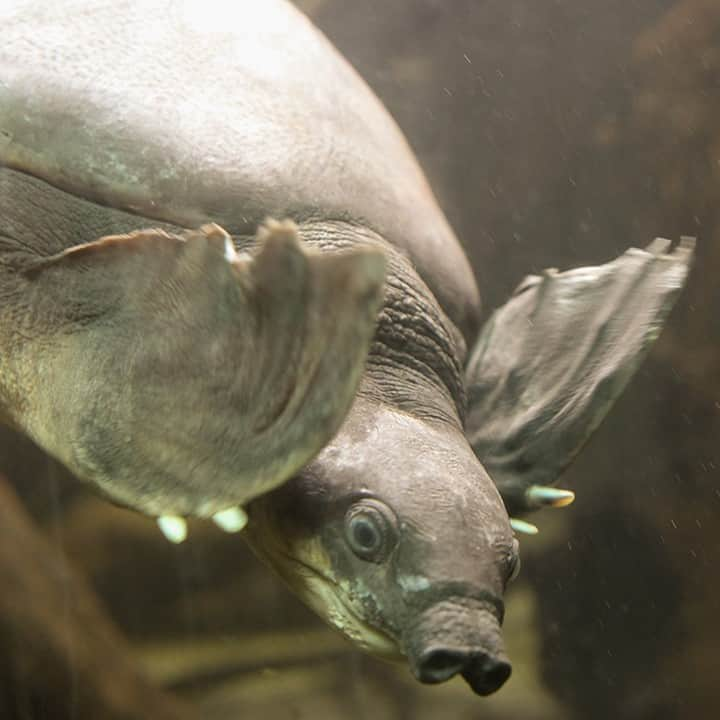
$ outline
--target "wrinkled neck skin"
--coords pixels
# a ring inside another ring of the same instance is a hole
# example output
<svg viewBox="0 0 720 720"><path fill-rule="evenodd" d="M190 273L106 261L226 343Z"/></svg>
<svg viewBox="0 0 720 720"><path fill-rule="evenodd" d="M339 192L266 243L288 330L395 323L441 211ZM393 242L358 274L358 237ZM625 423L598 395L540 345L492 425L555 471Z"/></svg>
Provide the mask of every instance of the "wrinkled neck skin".
<svg viewBox="0 0 720 720"><path fill-rule="evenodd" d="M369 245L381 248L388 258L388 263L384 304L379 314L374 341L367 363L367 368L359 396L413 415L431 423L436 421L460 429L464 421L466 401L462 372L466 354L465 341L461 333L440 307L433 295L414 269L410 260L376 233L358 224L345 221L308 221L300 224L300 233L303 241L323 252L333 252L359 245Z"/></svg>
<svg viewBox="0 0 720 720"><path fill-rule="evenodd" d="M499 631L503 616L502 594L516 560L517 549L501 498L467 442L461 426L465 400L461 377L464 347L461 337L407 261L391 250L390 275L374 343L354 406L336 437L304 471L277 490L251 503L247 537L252 546L314 610L363 649L386 658L407 658L415 675L423 682L440 682L460 672L480 695L494 691L510 673ZM381 551L359 555L350 537L356 515L365 523L368 516L382 519Z"/></svg>

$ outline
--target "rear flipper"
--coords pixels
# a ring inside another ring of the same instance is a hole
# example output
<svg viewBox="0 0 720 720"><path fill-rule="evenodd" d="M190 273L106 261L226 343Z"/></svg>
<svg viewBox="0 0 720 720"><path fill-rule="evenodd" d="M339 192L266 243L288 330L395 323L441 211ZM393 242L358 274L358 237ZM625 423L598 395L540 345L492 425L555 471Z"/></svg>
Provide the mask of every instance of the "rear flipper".
<svg viewBox="0 0 720 720"><path fill-rule="evenodd" d="M484 326L466 368L469 404L466 434L475 451L499 489L511 516L546 506L561 506L573 501L573 493L550 487L568 466L626 386L656 337L686 278L695 242L685 237L674 251L668 255L669 241L657 239L645 250L631 249L614 261L598 267L577 268L560 274L553 270L526 278L506 305L497 310ZM515 521L517 530L537 532L533 525Z"/></svg>
<svg viewBox="0 0 720 720"><path fill-rule="evenodd" d="M12 420L80 477L90 481L117 502L156 516L170 516L160 523L168 536L179 541L184 537L183 515L212 516L228 530L241 528L244 515L233 508L277 486L303 466L332 438L352 403L368 351L383 293L385 258L379 250L365 249L321 254L301 247L294 223L269 221L260 231L253 256L236 256L228 235L215 224L181 236L151 229L102 239L41 260L26 270L28 309L45 323L41 335L24 341L24 350L16 358L17 376L25 378L25 398Z"/></svg>

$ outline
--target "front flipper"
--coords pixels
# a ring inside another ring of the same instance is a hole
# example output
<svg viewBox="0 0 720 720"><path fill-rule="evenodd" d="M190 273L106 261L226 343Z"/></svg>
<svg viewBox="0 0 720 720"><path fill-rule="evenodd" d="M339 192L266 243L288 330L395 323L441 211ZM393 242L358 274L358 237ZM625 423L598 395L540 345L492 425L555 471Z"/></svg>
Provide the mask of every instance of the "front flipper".
<svg viewBox="0 0 720 720"><path fill-rule="evenodd" d="M233 508L277 486L304 465L331 439L350 407L363 370L383 292L385 259L380 251L366 248L322 254L301 247L294 223L270 221L260 230L253 255L236 255L228 235L215 224L181 236L150 229L101 239L37 262L25 272L34 317L43 317L44 331L28 343L18 362L28 392L18 424L80 477L89 480L116 501L152 515L166 516L160 526L178 542L185 533L182 515L214 516L225 529L240 529L244 515Z"/></svg>
<svg viewBox="0 0 720 720"><path fill-rule="evenodd" d="M466 371L469 409L466 428L468 439L501 493L511 516L547 505L561 506L573 501L573 493L551 487L589 438L633 375L660 329L686 279L694 245L693 239L683 239L675 251L667 255L670 242L658 239L645 250L631 249L614 261L598 267L577 268L560 274L553 270L526 278L506 305L497 310L485 325L471 355ZM516 522L518 531L537 531L529 523Z"/></svg>

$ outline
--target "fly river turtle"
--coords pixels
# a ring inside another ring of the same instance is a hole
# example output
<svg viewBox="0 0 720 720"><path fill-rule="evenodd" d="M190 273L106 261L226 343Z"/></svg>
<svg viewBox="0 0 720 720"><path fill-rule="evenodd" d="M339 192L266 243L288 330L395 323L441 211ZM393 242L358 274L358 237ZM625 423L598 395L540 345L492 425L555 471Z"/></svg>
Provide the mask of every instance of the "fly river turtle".
<svg viewBox="0 0 720 720"><path fill-rule="evenodd" d="M171 540L185 537L185 516L211 517L228 530L242 529L248 542L312 608L362 648L386 657L405 658L419 681L437 684L460 673L479 695L495 691L511 673L502 643L503 591L518 567L517 531L536 531L519 517L538 507L568 504L574 495L553 485L621 392L659 329L686 277L693 241L656 241L604 265L528 277L480 329L480 301L472 270L401 133L363 81L304 16L285 0L61 0L8 0L0 11L0 416L113 500L155 517Z"/></svg>

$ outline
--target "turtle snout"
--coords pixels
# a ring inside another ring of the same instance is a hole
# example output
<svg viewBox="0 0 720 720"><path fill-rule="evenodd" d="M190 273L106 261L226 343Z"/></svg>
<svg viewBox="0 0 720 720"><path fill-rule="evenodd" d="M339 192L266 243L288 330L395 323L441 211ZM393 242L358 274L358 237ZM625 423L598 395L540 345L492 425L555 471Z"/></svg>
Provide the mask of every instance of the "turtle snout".
<svg viewBox="0 0 720 720"><path fill-rule="evenodd" d="M488 695L499 689L511 675L511 665L504 650L498 616L487 603L466 598L459 600L441 601L425 609L408 626L402 643L413 673L420 682L431 684L444 682L457 675L461 675L478 695Z"/></svg>
<svg viewBox="0 0 720 720"><path fill-rule="evenodd" d="M443 647L435 647L425 652L419 659L415 669L417 677L421 682L431 684L444 682L460 673L475 692L480 695L488 695L499 689L511 675L511 664L505 657L493 655L489 653L457 648Z"/></svg>

